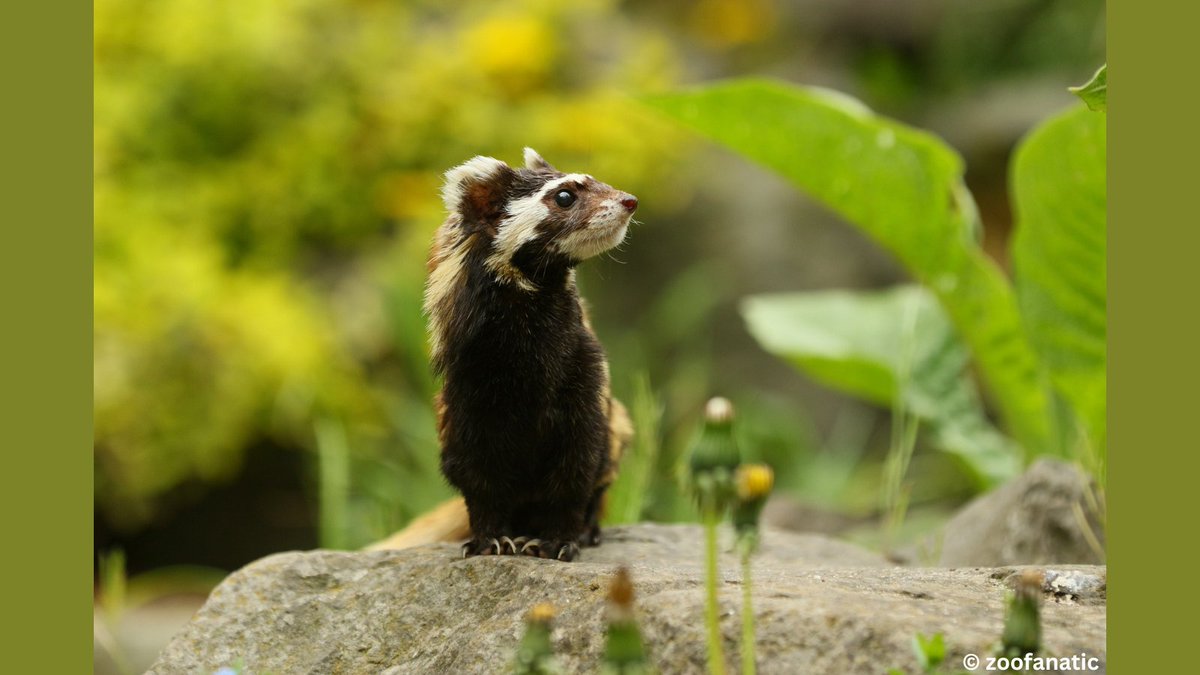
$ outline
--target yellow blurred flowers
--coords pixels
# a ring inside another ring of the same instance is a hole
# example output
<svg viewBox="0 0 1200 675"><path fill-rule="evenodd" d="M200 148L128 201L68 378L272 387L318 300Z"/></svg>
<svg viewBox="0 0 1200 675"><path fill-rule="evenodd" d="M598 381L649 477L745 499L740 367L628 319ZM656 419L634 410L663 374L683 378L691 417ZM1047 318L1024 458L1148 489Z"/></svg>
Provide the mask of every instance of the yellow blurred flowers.
<svg viewBox="0 0 1200 675"><path fill-rule="evenodd" d="M471 63L509 93L522 93L541 84L545 79L553 64L557 50L555 34L540 17L529 15L502 15L485 19L468 30L465 35L465 47Z"/></svg>

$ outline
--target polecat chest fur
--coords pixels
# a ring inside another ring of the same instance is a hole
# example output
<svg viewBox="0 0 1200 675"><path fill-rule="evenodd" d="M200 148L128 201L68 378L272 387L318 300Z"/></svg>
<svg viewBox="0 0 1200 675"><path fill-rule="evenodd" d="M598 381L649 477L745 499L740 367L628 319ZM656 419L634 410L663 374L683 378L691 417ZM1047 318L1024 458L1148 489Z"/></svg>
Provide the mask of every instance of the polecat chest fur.
<svg viewBox="0 0 1200 675"><path fill-rule="evenodd" d="M450 215L436 234L424 304L429 318L434 370L444 379L437 401L443 475L464 495L473 536L464 546L463 554L521 554L570 560L578 554L578 544L597 544L603 495L614 477L616 460L632 434L624 408L610 396L606 357L590 326L575 284L576 265L619 244L624 238L638 200L585 174L563 174L527 147L524 168L515 169L496 159L479 156L447 172L443 198Z"/></svg>

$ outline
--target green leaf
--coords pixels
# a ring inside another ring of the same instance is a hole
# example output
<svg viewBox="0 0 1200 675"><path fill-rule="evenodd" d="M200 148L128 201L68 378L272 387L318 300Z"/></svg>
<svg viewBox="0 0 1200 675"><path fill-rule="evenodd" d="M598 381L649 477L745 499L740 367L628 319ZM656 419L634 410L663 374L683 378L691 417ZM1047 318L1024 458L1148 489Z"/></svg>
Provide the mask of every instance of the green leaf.
<svg viewBox="0 0 1200 675"><path fill-rule="evenodd" d="M977 359L981 373L1009 429L1030 452L1043 453L1051 448L1052 431L1048 393L1033 351L1023 331L1014 292L996 265L984 254L977 241L978 225L973 202L963 183L961 158L935 136L877 116L850 97L823 90L761 80L735 80L707 87L650 97L647 103L704 136L722 144L776 172L856 226L894 254L921 281L934 291ZM863 371L862 378L878 377Z"/></svg>
<svg viewBox="0 0 1200 675"><path fill-rule="evenodd" d="M880 292L827 291L776 295L753 296L743 301L742 312L752 335L769 351L784 358L820 382L882 405L891 405L897 392L902 392L904 406L929 427L935 445L960 457L984 485L992 485L1016 474L1020 463L1018 449L986 420L979 397L968 375L969 354L934 297L923 287L911 285Z"/></svg>
<svg viewBox="0 0 1200 675"><path fill-rule="evenodd" d="M632 444L622 459L621 470L608 492L604 521L604 525L611 525L641 522L643 511L652 492L650 488L653 474L660 455L660 432L663 410L662 404L655 394L647 374L643 372L635 376L633 384L634 390L629 411L635 432Z"/></svg>
<svg viewBox="0 0 1200 675"><path fill-rule="evenodd" d="M1084 85L1075 87L1069 87L1069 91L1080 97L1091 111L1106 112L1106 92L1107 88L1106 77L1106 64L1099 68L1090 81Z"/></svg>
<svg viewBox="0 0 1200 675"><path fill-rule="evenodd" d="M927 672L931 672L945 660L945 647L943 633L937 633L928 637L919 633L914 636L913 649L922 668Z"/></svg>
<svg viewBox="0 0 1200 675"><path fill-rule="evenodd" d="M1103 451L1106 435L1106 118L1078 106L1049 120L1033 131L1019 146L1013 164L1012 185L1017 225L1012 251L1018 295L1028 331L1057 391L1079 417L1095 449Z"/></svg>

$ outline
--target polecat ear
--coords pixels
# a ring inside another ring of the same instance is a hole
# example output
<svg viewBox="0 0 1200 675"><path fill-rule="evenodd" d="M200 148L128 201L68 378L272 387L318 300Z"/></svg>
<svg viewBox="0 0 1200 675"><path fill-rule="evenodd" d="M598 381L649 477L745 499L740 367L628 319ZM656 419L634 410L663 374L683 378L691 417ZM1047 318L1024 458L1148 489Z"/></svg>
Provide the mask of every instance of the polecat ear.
<svg viewBox="0 0 1200 675"><path fill-rule="evenodd" d="M524 161L527 169L537 171L555 171L557 170L544 159L533 149L529 147L524 147Z"/></svg>
<svg viewBox="0 0 1200 675"><path fill-rule="evenodd" d="M508 192L516 175L515 171L504 162L490 157L477 156L464 163L447 171L442 192L443 201L449 212L461 214L464 229L473 230L495 224L503 214Z"/></svg>

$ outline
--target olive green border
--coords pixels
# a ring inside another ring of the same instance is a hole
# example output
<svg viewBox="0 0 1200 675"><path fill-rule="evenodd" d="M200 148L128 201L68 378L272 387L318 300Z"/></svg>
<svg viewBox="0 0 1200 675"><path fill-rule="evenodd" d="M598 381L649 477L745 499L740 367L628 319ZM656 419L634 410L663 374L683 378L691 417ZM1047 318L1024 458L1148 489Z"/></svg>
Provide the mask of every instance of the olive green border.
<svg viewBox="0 0 1200 675"><path fill-rule="evenodd" d="M1200 419L1200 401L1195 393L1196 353L1200 346L1195 311L1200 267L1195 204L1200 192L1194 78L1186 74L1196 62L1196 8L1186 3L1144 3L1125 0L1109 4L1108 134L1109 208L1109 420L1108 425L1109 673L1175 673L1195 670L1196 629L1188 616L1196 597L1191 549L1198 509L1190 497L1200 495L1196 421Z"/></svg>
<svg viewBox="0 0 1200 675"><path fill-rule="evenodd" d="M91 259L92 15L88 3L6 3L0 13L0 64L3 118L0 122L0 298L0 380L2 391L0 446L0 503L5 523L0 542L5 568L2 608L8 621L0 670L17 673L91 673L92 517Z"/></svg>

